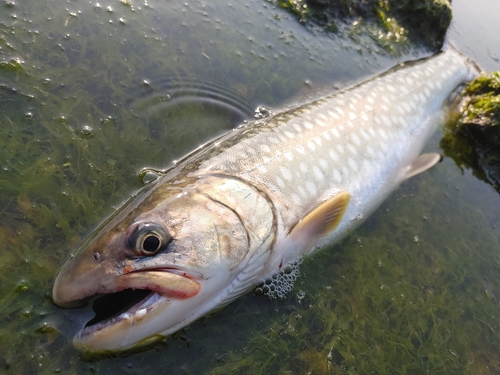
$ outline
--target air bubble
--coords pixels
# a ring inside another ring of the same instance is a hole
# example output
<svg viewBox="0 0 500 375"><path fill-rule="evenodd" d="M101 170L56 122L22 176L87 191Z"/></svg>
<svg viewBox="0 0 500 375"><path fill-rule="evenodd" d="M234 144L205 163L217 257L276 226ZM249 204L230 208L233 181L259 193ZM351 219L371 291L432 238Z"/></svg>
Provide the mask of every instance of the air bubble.
<svg viewBox="0 0 500 375"><path fill-rule="evenodd" d="M300 275L299 267L302 262L302 258L300 258L284 267L279 273L275 274L271 277L261 281L255 290L255 293L259 295L262 294L267 296L272 299L284 299L287 294L292 291L294 283Z"/></svg>
<svg viewBox="0 0 500 375"><path fill-rule="evenodd" d="M87 125L85 125L80 132L80 135L86 137L90 137L94 135L94 133L93 128Z"/></svg>

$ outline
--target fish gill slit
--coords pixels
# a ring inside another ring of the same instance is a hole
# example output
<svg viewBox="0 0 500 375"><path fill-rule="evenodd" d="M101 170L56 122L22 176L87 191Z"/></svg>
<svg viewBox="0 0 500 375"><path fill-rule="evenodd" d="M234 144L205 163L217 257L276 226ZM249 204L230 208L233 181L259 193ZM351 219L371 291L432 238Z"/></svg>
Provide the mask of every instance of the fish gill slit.
<svg viewBox="0 0 500 375"><path fill-rule="evenodd" d="M222 263L223 260L221 247L220 242L220 237L219 232L217 228L217 226L214 221L213 223L214 229L216 233L217 242L219 258L219 261Z"/></svg>

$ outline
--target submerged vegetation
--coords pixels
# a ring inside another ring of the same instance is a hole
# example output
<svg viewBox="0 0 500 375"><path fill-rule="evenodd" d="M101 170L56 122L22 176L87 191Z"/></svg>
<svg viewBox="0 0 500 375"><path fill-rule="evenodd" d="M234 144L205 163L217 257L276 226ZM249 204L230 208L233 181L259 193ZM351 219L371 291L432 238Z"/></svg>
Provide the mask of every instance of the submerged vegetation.
<svg viewBox="0 0 500 375"><path fill-rule="evenodd" d="M475 176L491 184L500 192L500 72L492 72L480 76L468 84L463 92L464 98L459 117L448 124L446 136L442 141L442 147L448 156L452 157L459 167L464 167L472 169Z"/></svg>
<svg viewBox="0 0 500 375"><path fill-rule="evenodd" d="M0 374L9 374L221 374L306 374L404 373L411 374L499 374L500 269L498 198L474 179L464 178L448 159L434 170L406 182L359 230L338 245L304 261L295 289L283 300L276 301L250 293L216 314L190 325L149 350L124 357L88 358L71 348L71 336L89 317L87 311L62 310L52 305L50 293L54 277L72 249L88 233L142 185L138 176L143 167L161 169L213 136L231 128L240 118L227 104L237 102L241 111L254 109L254 102L275 105L307 87L306 77L327 77L333 84L381 70L372 51L364 61L357 52L356 33L367 33L376 47L377 32L359 28L323 49L314 46L315 40L286 27L287 12L272 8L280 17L268 17L269 2L236 3L169 1L152 5L132 0L62 3L55 1L32 0L20 2L0 1L0 229ZM408 26L394 14L396 3L386 2L378 4L377 17L388 22L383 35L395 46L397 28ZM368 11L370 2L348 3L339 15L356 18ZM333 29L342 24L335 18L322 20ZM336 69L337 75L328 75L329 69ZM412 38L409 30L400 35Z"/></svg>

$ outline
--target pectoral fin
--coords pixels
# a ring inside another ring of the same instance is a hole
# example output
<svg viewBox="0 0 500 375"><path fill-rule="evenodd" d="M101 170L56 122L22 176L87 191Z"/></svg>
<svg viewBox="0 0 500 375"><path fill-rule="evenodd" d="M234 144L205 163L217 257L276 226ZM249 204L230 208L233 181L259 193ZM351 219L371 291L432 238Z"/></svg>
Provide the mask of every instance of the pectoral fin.
<svg viewBox="0 0 500 375"><path fill-rule="evenodd" d="M296 242L303 243L314 243L321 237L333 231L339 224L350 201L350 194L346 192L341 192L334 197L321 204L306 214L292 229L289 236Z"/></svg>
<svg viewBox="0 0 500 375"><path fill-rule="evenodd" d="M406 179L412 177L425 171L429 169L441 161L442 157L436 153L427 153L421 155L411 164L406 173L405 176Z"/></svg>

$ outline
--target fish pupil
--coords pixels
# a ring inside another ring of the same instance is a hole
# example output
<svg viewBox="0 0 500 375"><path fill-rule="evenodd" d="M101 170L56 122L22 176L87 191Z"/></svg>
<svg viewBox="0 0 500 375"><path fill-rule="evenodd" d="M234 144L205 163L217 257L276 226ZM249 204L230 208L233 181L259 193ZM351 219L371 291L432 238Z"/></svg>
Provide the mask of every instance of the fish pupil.
<svg viewBox="0 0 500 375"><path fill-rule="evenodd" d="M143 247L142 245L144 251L149 253L150 252L154 252L158 250L160 246L161 242L159 238L153 235L149 235L144 239L143 243Z"/></svg>

